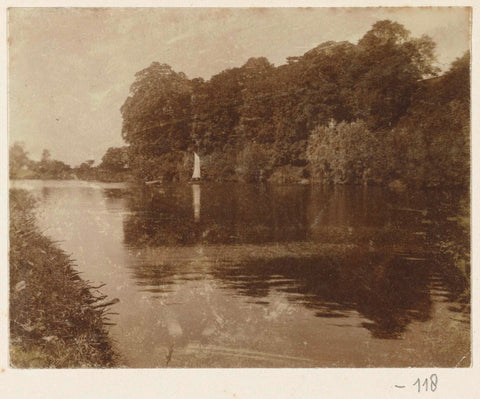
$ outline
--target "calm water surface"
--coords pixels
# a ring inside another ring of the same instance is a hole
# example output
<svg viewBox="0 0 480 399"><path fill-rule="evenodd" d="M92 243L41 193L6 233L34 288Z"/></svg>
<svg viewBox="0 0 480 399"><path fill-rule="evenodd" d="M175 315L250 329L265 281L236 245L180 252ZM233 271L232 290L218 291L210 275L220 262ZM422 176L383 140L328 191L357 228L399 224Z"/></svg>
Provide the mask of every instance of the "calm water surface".
<svg viewBox="0 0 480 399"><path fill-rule="evenodd" d="M441 259L435 249L439 241L467 245L469 238L455 220L464 201L455 193L423 192L396 194L377 188L350 187L260 186L232 184L168 185L158 188L131 187L123 184L90 183L75 181L13 181L10 186L30 190L38 200L37 212L40 228L74 258L83 278L95 283L105 283L102 292L121 301L113 307L111 334L126 366L133 367L346 367L468 366L470 356L470 314L456 299L466 285L461 273Z"/></svg>

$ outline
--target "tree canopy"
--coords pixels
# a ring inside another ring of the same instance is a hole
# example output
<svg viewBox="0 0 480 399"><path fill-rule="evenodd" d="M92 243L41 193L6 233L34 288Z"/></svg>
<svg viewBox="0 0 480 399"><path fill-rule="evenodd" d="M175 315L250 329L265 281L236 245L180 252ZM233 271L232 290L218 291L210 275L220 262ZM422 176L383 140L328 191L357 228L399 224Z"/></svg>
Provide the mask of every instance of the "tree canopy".
<svg viewBox="0 0 480 399"><path fill-rule="evenodd" d="M139 179L162 178L176 180L188 177L192 162L189 153L194 150L201 155L209 178L255 181L269 177L275 169L288 167L305 168L305 173L318 173L321 168L313 160L322 157L322 164L333 168L330 172L322 171L324 177L337 182L357 182L362 179L380 183L404 174L419 182L428 180L411 174L412 163L448 157L437 172L450 165L459 173L461 168L457 161L468 153L469 142L464 135L468 131L470 76L468 55L456 61L449 72L437 79L438 70L435 65L435 43L427 36L415 38L400 24L386 20L377 22L356 44L330 41L319 45L301 56L289 57L286 64L276 67L263 57L251 58L241 66L220 72L207 81L199 78L189 80L182 72L175 72L170 66L156 62L136 74L129 95L121 109L123 119L122 136L129 145L130 167ZM395 149L403 147L405 142L418 143L416 149L410 149L410 162ZM420 117L427 109L431 118ZM373 148L381 155L373 156ZM445 145L451 146L443 152Z"/></svg>

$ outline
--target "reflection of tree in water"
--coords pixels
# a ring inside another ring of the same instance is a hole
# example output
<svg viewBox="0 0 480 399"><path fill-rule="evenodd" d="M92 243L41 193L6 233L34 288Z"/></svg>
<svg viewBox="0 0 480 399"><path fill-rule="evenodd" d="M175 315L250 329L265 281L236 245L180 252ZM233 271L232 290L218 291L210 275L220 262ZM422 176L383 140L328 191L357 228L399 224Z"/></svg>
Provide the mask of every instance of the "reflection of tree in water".
<svg viewBox="0 0 480 399"><path fill-rule="evenodd" d="M136 284L143 288L140 290L155 293L165 293L172 292L171 288L174 283L174 277L176 273L176 268L171 265L165 264L160 265L144 264L136 265L132 269Z"/></svg>
<svg viewBox="0 0 480 399"><path fill-rule="evenodd" d="M362 324L377 338L395 338L401 336L411 321L428 321L432 308L431 290L434 285L432 276L440 277L442 290L446 286L450 300L465 288L466 280L456 268L439 256L439 241L459 243L468 242L468 233L454 228L456 221L448 221L458 213L456 195L431 192L389 193L384 190L344 187L331 189L303 187L272 187L271 186L224 185L201 185L201 210L199 220L195 220L191 186L165 186L159 191L145 190L133 193L128 199L129 214L124 221L125 243L132 246L170 246L194 244L236 244L297 241L355 243L359 248L344 259L321 256L304 258L300 252L293 256L273 259L253 259L249 262L216 265L211 271L216 278L243 295L254 298L256 302L264 302L271 289L288 293L289 299L314 310L317 317L346 317L349 311L356 311L369 320ZM174 279L174 275L165 274L166 267L143 266L136 271L137 280L147 282L151 286L164 286Z"/></svg>
<svg viewBox="0 0 480 399"><path fill-rule="evenodd" d="M166 262L164 262L160 264L147 263L134 265L131 270L137 286L141 287L141 291L162 294L172 292L174 285L182 282L199 280L205 277L193 270L189 270L188 264L177 264Z"/></svg>
<svg viewBox="0 0 480 399"><path fill-rule="evenodd" d="M432 306L430 288L432 268L426 261L415 259L410 260L404 255L391 256L385 254L362 252L354 252L343 261L323 256L304 258L289 257L273 259L254 260L229 267L223 265L213 269L212 274L229 288L233 288L241 294L258 300L266 298L271 290L275 290L287 293L290 300L315 310L317 317L347 317L349 311L356 311L370 321L361 324L377 338L399 338L411 321L427 321L430 317Z"/></svg>
<svg viewBox="0 0 480 399"><path fill-rule="evenodd" d="M409 240L414 242L419 238L411 233L426 229L422 224L423 220L442 200L432 193L421 192L398 194L392 193L380 188L304 186L274 186L231 184L205 184L198 187L201 192L201 204L197 212L200 216L195 218L194 200L191 185L167 185L159 189L138 189L130 195L128 203L130 214L124 221L125 237L127 245L140 246L185 245L199 243L230 244L299 241L367 243L372 239L379 243L386 240L390 243Z"/></svg>
<svg viewBox="0 0 480 399"><path fill-rule="evenodd" d="M108 188L103 188L103 194L106 199L110 199L113 200L118 199L122 199L129 195L130 194L130 190L126 188L116 188L118 187L112 188L110 188L106 187Z"/></svg>
<svg viewBox="0 0 480 399"><path fill-rule="evenodd" d="M192 241L198 234L198 230L191 219L188 198L188 186L179 186L174 193L169 191L167 195L155 189L139 189L134 191L132 195L128 198L128 208L130 212L124 220L124 237L126 244L134 246L185 244Z"/></svg>
<svg viewBox="0 0 480 399"><path fill-rule="evenodd" d="M366 283L365 289L359 289L357 295L357 311L372 321L363 323L364 327L370 330L375 337L382 338L392 338L399 337L411 321L425 321L429 319L432 305L429 283L432 271L429 263L421 260L409 260L404 256L396 256L385 261L384 256L379 259L375 257L367 262L368 266L372 267L372 272L367 274L365 279Z"/></svg>
<svg viewBox="0 0 480 399"><path fill-rule="evenodd" d="M200 218L194 218L192 191L190 186L166 186L156 193L151 190L144 190L130 197L128 207L131 212L124 222L125 241L128 245L143 246L182 245L200 243L218 244L237 243L260 243L276 241L304 240L306 235L307 223L305 215L305 187L293 189L269 188L264 186L244 185L225 185L219 186L202 185L201 190L201 205Z"/></svg>
<svg viewBox="0 0 480 399"><path fill-rule="evenodd" d="M426 240L433 250L434 254L434 260L440 272L444 275L452 289L449 300L459 300L470 305L470 275L471 271L470 262L470 192L454 191L442 191L436 196L429 199L428 224L426 230ZM451 273L451 269L459 271L459 273Z"/></svg>

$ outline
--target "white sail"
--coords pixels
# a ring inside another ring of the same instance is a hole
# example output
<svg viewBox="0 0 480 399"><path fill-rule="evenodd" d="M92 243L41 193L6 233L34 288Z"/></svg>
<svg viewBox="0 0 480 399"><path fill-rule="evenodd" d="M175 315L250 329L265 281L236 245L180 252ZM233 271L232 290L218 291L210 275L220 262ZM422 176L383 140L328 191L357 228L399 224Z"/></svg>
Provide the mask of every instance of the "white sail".
<svg viewBox="0 0 480 399"><path fill-rule="evenodd" d="M195 152L194 155L194 169L192 177L192 179L200 179L201 176L200 171L200 158Z"/></svg>

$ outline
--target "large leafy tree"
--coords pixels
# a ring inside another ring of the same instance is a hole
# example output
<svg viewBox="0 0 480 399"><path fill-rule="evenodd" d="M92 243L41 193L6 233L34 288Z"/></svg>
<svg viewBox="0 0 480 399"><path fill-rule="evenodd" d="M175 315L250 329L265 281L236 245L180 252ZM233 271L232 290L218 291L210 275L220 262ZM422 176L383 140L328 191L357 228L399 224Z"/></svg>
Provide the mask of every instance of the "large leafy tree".
<svg viewBox="0 0 480 399"><path fill-rule="evenodd" d="M418 88L421 81L428 77L432 77L438 72L433 63L435 59L434 50L436 45L427 35L420 38L411 38L409 31L399 24L385 19L374 24L371 30L366 33L358 43L356 56L352 61L351 78L355 83L352 89L355 106L355 116L367 121L368 125L373 128L391 127L405 114L410 105L410 101L412 96Z"/></svg>
<svg viewBox="0 0 480 399"><path fill-rule="evenodd" d="M149 67L137 73L134 82L130 88L130 94L121 108L123 120L122 136L129 145L132 162L137 172L141 176L147 173L154 175L162 174L162 170L151 169L156 165L161 166L160 157L175 152L187 150L190 142L191 106L191 83L183 73L176 73L169 65L153 62Z"/></svg>
<svg viewBox="0 0 480 399"><path fill-rule="evenodd" d="M275 72L275 67L264 57L258 58L250 58L242 67L244 86L241 93L242 99L242 106L240 109L241 116L239 123L238 130L242 137L244 143L249 143L253 141L259 143L272 143L274 139L273 117L275 108L275 99L278 94L278 83Z"/></svg>
<svg viewBox="0 0 480 399"><path fill-rule="evenodd" d="M194 80L194 95L192 101L192 111L193 115L192 134L194 148L202 154L209 153L213 151L223 151L225 147L235 145L237 134L237 128L240 118L240 109L242 105L242 90L244 86L244 78L241 68L232 68L213 76L207 83L201 80Z"/></svg>
<svg viewBox="0 0 480 399"><path fill-rule="evenodd" d="M348 70L354 51L354 46L346 42L326 42L307 52L301 57L290 58L288 64L277 69L276 79L279 89L276 96L274 117L275 135L275 165L284 165L288 164L302 166L306 163L305 154L308 136L311 130L318 125L325 125L332 119L340 121L344 120L349 121L353 119L352 113L349 109L349 104L345 99L345 87L349 87L351 83L348 79Z"/></svg>
<svg viewBox="0 0 480 399"><path fill-rule="evenodd" d="M405 116L398 125L408 141L404 147L404 151L396 157L400 163L409 163L403 173L413 181L421 185L434 186L443 185L468 186L469 182L470 154L470 55L468 52L453 63L449 71L439 78L424 81L421 88L414 97L410 108Z"/></svg>

